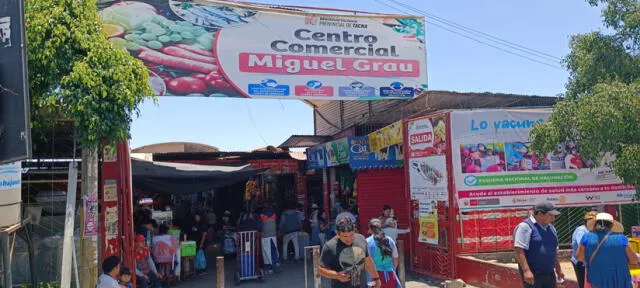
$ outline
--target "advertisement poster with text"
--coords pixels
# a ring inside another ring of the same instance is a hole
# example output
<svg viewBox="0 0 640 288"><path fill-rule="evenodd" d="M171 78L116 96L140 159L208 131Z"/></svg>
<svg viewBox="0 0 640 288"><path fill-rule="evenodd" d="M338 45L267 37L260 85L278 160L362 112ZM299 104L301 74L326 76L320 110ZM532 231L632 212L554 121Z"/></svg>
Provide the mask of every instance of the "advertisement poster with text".
<svg viewBox="0 0 640 288"><path fill-rule="evenodd" d="M452 127L453 167L458 200L461 210L467 210L534 206L537 202L548 201L558 206L581 206L603 204L627 203L632 201L636 193L635 187L623 184L615 175L612 169L616 157L610 153L600 153L599 159L586 159L580 155L580 143L568 142L558 144L556 150L545 155L534 153L530 148L529 132L534 124L545 121L550 117L551 109L528 109L526 110L495 110L459 111L451 113L452 123L457 123Z"/></svg>
<svg viewBox="0 0 640 288"><path fill-rule="evenodd" d="M418 241L424 243L435 245L438 245L438 218L436 202L434 201L419 201L419 219L420 229Z"/></svg>
<svg viewBox="0 0 640 288"><path fill-rule="evenodd" d="M423 117L407 121L408 153L409 184L411 199L418 200L448 201L448 179L446 161L446 146L446 126L444 117Z"/></svg>
<svg viewBox="0 0 640 288"><path fill-rule="evenodd" d="M396 162L394 166L399 167L403 166L404 162L403 131L403 121L399 120L367 135L370 148L370 150L374 155L376 161L385 162Z"/></svg>
<svg viewBox="0 0 640 288"><path fill-rule="evenodd" d="M373 14L353 15L336 15L279 9L259 4L241 4L228 1L166 0L149 0L127 1L99 0L98 5L105 32L112 42L144 62L150 72L152 86L157 96L227 97L296 99L347 100L410 99L427 89L425 22L423 17Z"/></svg>

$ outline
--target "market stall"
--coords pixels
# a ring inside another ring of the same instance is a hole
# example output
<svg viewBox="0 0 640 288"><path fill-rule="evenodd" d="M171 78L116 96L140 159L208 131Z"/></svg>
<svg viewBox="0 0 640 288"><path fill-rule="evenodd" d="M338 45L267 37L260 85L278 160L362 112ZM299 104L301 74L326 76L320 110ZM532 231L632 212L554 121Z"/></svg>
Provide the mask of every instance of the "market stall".
<svg viewBox="0 0 640 288"><path fill-rule="evenodd" d="M408 228L409 221L408 210L408 200L404 187L404 176L402 150L402 122L396 122L389 126L365 136L357 136L345 137L307 149L308 160L307 169L322 169L325 182L325 204L332 208L326 209L333 219L337 213L337 203L342 208L348 208L357 218L360 231L367 232L368 221L372 218L381 216L383 205L390 205L394 208L401 228Z"/></svg>

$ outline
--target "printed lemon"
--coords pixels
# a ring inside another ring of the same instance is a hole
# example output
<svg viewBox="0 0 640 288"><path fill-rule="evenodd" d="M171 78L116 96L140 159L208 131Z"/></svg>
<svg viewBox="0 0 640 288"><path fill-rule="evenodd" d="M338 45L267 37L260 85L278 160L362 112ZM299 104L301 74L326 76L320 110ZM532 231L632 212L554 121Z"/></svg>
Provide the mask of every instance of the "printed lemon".
<svg viewBox="0 0 640 288"><path fill-rule="evenodd" d="M118 25L110 24L105 24L107 23L103 24L103 29L108 36L108 38L118 37L122 36L125 33L125 29L122 27Z"/></svg>

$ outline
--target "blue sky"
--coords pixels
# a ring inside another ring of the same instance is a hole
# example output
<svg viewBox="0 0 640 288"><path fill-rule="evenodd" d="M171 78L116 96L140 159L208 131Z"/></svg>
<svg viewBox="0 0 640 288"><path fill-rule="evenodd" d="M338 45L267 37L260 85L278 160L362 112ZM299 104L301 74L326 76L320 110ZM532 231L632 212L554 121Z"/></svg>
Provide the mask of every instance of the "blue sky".
<svg viewBox="0 0 640 288"><path fill-rule="evenodd" d="M160 97L158 106L150 102L142 104L140 117L132 123L131 148L154 143L174 141L198 142L215 146L224 151L245 151L268 145L279 145L292 134L313 134L313 117L312 108L300 101L293 100ZM434 15L533 49L563 58L568 52L569 35L601 29L600 9L591 7L584 0L530 0L526 1L496 0L473 1L463 0L418 1L398 0ZM552 96L562 92L568 76L567 72L530 61L478 43L427 23L427 50L429 85L431 90L448 90L464 92L494 92ZM279 5L298 5L337 8L399 14L399 12L372 0L278 0ZM418 14L404 9L406 14Z"/></svg>

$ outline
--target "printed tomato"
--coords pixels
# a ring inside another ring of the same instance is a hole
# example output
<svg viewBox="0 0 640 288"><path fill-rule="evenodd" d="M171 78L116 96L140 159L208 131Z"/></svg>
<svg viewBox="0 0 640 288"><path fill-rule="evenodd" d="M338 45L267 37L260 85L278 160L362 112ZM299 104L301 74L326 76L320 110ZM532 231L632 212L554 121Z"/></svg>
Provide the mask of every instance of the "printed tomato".
<svg viewBox="0 0 640 288"><path fill-rule="evenodd" d="M219 89L226 89L231 88L231 85L229 83L224 80L220 79L215 81L215 87Z"/></svg>
<svg viewBox="0 0 640 288"><path fill-rule="evenodd" d="M192 77L194 77L198 79L203 80L206 82L207 82L206 79L207 75L200 73L196 73L198 74L193 74Z"/></svg>
<svg viewBox="0 0 640 288"><path fill-rule="evenodd" d="M186 94L195 93L199 93L203 92L206 88L206 84L204 81L194 77L189 76L185 77L179 77L172 80L167 84L169 90L175 93Z"/></svg>
<svg viewBox="0 0 640 288"><path fill-rule="evenodd" d="M222 79L222 76L217 73L219 72L215 71L210 73L205 77L205 79L206 83L212 87L217 87L215 82Z"/></svg>

